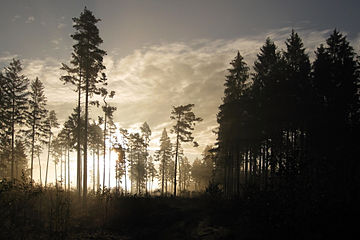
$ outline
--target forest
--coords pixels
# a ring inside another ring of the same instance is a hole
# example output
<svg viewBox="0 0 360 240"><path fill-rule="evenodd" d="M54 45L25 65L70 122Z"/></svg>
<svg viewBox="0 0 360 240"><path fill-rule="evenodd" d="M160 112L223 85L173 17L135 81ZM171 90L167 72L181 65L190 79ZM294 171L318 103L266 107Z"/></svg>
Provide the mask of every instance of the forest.
<svg viewBox="0 0 360 240"><path fill-rule="evenodd" d="M118 90L109 88L103 59L107 52L101 48L102 41L97 24L100 20L87 7L73 21L71 61L61 64L62 75L58 80L73 89L72 94L77 97L72 112L65 122L59 123L57 113L48 107L42 78L29 79L24 73L21 59L12 59L0 74L0 239L265 239L323 239L336 236L343 238L357 233L356 219L359 215L360 166L359 162L360 92L360 57L348 40L346 35L335 29L315 51L315 58L311 60L302 39L294 29L289 33L284 49L279 49L271 38L266 38L256 57L254 64L249 66L239 51L235 54L223 79L225 90L217 116L218 127L214 131L218 139L203 149L201 157L191 161L182 147L185 143L199 148L193 129L204 119L196 114L196 106L192 103L174 106L168 112L173 125L171 129L164 128L156 152L149 149L152 131L146 120L136 132L120 127L114 117L115 107L112 100ZM98 118L90 117L91 109L100 109ZM41 156L46 156L46 166L41 165ZM112 154L116 156L116 163L111 165ZM116 184L109 183L112 175Z"/></svg>

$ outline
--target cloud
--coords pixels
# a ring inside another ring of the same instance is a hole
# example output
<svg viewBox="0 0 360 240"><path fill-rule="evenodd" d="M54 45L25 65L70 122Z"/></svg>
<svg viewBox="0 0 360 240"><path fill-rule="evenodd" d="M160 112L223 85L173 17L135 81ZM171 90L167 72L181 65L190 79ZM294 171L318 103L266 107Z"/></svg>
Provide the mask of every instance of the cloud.
<svg viewBox="0 0 360 240"><path fill-rule="evenodd" d="M174 139L170 131L172 124L170 117L172 106L191 103L195 104L194 111L196 115L204 118L203 122L197 124L193 135L200 145L197 149L188 144L184 144L185 155L192 159L200 155L206 145L215 143L217 137L211 132L217 127L216 116L218 108L222 101L224 89L223 85L229 64L239 50L250 67L252 67L258 52L268 36L272 38L280 49L285 47L284 42L291 32L291 28L274 29L265 34L234 39L199 39L188 42L175 42L152 45L135 50L127 56L120 58L110 50L109 55L105 56L104 61L108 78L108 89L117 91L115 97L108 102L118 108L113 117L120 127L130 129L138 129L145 120L152 128L152 140L149 147L153 150L157 150L162 130L167 127L169 135ZM63 85L59 78L64 73L60 71L61 62L70 62L53 58L24 60L24 72L31 80L37 76L44 82L49 108L56 111L60 122L63 123L76 105L77 95L74 91L74 87L69 85ZM330 30L319 31L300 29L295 29L300 35L309 54L313 58L315 49L329 36ZM101 109L91 108L91 118L96 119L97 114L101 114ZM56 39L51 42L57 46L61 40ZM352 42L359 43L360 36Z"/></svg>
<svg viewBox="0 0 360 240"><path fill-rule="evenodd" d="M133 51L133 53L120 59L110 55L105 57L109 82L109 88L115 90L116 94L113 103L118 107L114 117L124 128L133 127L135 122L139 126L142 122L147 121L152 129L153 134L150 146L154 149L158 147L158 140L164 127L169 130L173 124L169 118L172 107L182 104L195 103L194 112L205 120L196 126L194 136L201 146L197 149L192 148L190 144L184 145L185 151L192 160L199 155L206 145L215 143L216 137L212 131L217 127L216 116L223 94L224 89L223 85L229 64L239 50L247 63L252 67L260 48L264 44L266 37L270 37L280 48L285 48L285 41L291 32L291 28L282 28L260 35L234 39L221 39L215 40L203 39L185 42L166 43L144 47ZM313 53L317 46L326 39L329 34L330 30L319 31L305 30L300 29L298 32L302 38L309 54L313 57Z"/></svg>
<svg viewBox="0 0 360 240"><path fill-rule="evenodd" d="M26 23L31 23L35 21L35 17L33 16L29 16L25 22Z"/></svg>

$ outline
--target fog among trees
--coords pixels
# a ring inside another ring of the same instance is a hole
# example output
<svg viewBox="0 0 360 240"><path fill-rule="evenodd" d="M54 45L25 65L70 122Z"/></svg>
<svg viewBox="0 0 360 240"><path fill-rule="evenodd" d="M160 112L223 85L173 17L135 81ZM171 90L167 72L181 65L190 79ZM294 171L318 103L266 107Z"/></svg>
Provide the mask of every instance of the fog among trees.
<svg viewBox="0 0 360 240"><path fill-rule="evenodd" d="M149 146L154 134L146 118L138 129L127 129L120 125L114 114L123 110L116 107L113 97L119 92L126 91L126 85L121 89L111 89L108 83L115 80L105 74L106 65L103 60L107 53L104 49L98 17L85 7L79 16L73 18L73 33L68 33L73 42L73 48L68 52L69 62L59 64L62 74L58 80L73 90L68 92L78 99L73 102L72 113L61 123L56 112L47 105L44 83L47 79L31 79L24 74L22 59L13 58L0 73L0 212L0 239L262 239L266 237L298 239L326 238L335 234L342 236L356 232L351 217L358 217L359 185L360 68L359 54L349 42L346 34L336 28L316 49L314 59L310 59L308 51L300 35L294 29L289 33L282 50L270 37L266 38L253 64L249 65L241 51L236 51L223 77L224 93L217 114L218 127L212 130L217 138L216 142L200 142L194 131L203 120L197 105L185 99L168 109L168 117L164 122L171 122L171 129L163 128L156 150ZM201 148L202 154L195 159L189 158L189 147ZM39 172L39 182L34 176L34 168ZM45 166L40 160L46 155ZM100 113L93 118L91 112Z"/></svg>

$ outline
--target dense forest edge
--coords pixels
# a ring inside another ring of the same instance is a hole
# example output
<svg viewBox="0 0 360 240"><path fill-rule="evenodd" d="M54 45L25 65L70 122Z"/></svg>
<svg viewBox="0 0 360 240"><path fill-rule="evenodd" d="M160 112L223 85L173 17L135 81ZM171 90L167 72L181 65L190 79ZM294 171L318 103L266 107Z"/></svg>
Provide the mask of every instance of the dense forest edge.
<svg viewBox="0 0 360 240"><path fill-rule="evenodd" d="M151 156L149 149L151 129L146 121L136 133L117 127L113 115L118 110L110 103L116 92L107 87L108 82L103 61L106 51L99 48L102 42L96 24L100 21L86 7L79 17L73 18L74 33L70 36L75 41L70 63L61 63L62 75L59 80L72 87L77 97L73 112L60 127L55 111L47 109L44 85L39 77L31 81L22 74L22 62L15 58L0 73L0 239L262 239L266 238L315 239L352 236L358 232L355 219L359 217L360 157L360 58L344 34L336 29L316 50L312 61L300 36L293 30L285 42L285 49L279 49L271 39L267 37L251 69L238 51L224 77L224 96L217 115L218 128L213 130L218 140L204 149L202 156L191 164L181 144L191 144L198 147L193 131L202 118L195 114L196 108L194 104L174 106L168 112L173 124L172 129L163 130L157 151ZM116 167L108 170L115 176L116 185L110 189L110 177L106 176L110 152L117 154ZM100 108L103 114L96 119L89 119L89 108ZM46 150L47 157L46 167L40 165L40 154ZM40 181L34 181L34 168L40 168ZM71 186L70 175L76 175L76 182ZM117 140L116 130L122 135L122 141ZM55 179L50 179L50 171L54 171ZM71 162L76 162L76 169L70 167ZM49 162L54 164L54 169L49 169Z"/></svg>

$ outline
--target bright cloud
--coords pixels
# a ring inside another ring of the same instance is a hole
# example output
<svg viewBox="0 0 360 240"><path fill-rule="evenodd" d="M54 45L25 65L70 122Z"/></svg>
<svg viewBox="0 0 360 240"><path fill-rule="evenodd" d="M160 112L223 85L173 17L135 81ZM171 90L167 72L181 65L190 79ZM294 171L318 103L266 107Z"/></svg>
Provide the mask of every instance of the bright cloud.
<svg viewBox="0 0 360 240"><path fill-rule="evenodd" d="M259 35L235 39L220 39L216 40L202 39L186 42L165 43L149 46L135 50L130 54L124 57L119 57L116 51L109 50L104 62L107 68L106 72L108 77L109 89L116 91L116 96L109 102L118 108L114 117L119 127L131 129L137 128L146 120L152 129L152 140L150 146L152 150L158 149L159 140L163 128L167 128L169 133L173 123L169 119L172 106L191 103L195 104L194 113L205 120L196 126L194 136L201 146L193 149L191 145L184 145L185 153L191 160L200 155L205 146L214 143L216 138L212 132L217 126L216 115L223 96L224 80L229 64L239 50L251 68L260 48L264 43L267 36L272 38L280 49L285 47L284 42L291 32L291 28L283 28ZM69 61L52 58L45 59L27 59L23 61L25 68L25 73L31 80L38 76L45 84L49 108L57 112L59 120L63 122L72 111L76 104L77 95L74 91L72 86L62 84L59 79L64 73L60 71L61 62ZM302 38L309 54L313 58L315 49L331 34L329 30L320 31L304 30L299 29L298 33ZM100 110L92 109L93 118ZM360 37L352 42L359 43Z"/></svg>

